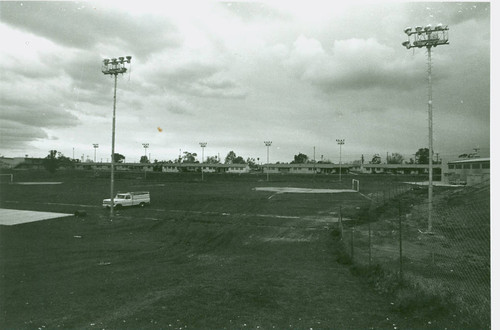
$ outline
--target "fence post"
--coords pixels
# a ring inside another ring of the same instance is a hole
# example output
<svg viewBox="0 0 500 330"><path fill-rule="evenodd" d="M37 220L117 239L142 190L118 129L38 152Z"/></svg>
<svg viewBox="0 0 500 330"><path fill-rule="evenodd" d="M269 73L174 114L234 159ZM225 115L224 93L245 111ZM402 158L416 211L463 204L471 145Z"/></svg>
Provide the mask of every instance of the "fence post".
<svg viewBox="0 0 500 330"><path fill-rule="evenodd" d="M371 251L371 220L370 218L368 225L368 238L369 260L369 267L371 267L371 258L372 260Z"/></svg>
<svg viewBox="0 0 500 330"><path fill-rule="evenodd" d="M402 281L403 277L403 261L402 238L402 220L401 203L400 199L398 204L399 222L399 255L400 253L399 259L400 267L399 271L400 275L400 281Z"/></svg>
<svg viewBox="0 0 500 330"><path fill-rule="evenodd" d="M341 241L343 238L343 231L342 214L342 207L340 204L339 209L339 214L338 216L339 226Z"/></svg>
<svg viewBox="0 0 500 330"><path fill-rule="evenodd" d="M351 260L354 261L354 227L351 227Z"/></svg>

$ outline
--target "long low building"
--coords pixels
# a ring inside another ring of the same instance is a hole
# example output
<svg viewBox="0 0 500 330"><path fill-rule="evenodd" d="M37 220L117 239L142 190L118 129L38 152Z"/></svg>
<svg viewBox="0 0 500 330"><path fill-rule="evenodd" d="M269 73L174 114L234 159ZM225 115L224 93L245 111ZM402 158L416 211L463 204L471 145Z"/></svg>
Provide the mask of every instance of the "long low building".
<svg viewBox="0 0 500 330"><path fill-rule="evenodd" d="M159 163L115 163L115 171L122 171L178 173L192 172L217 173L229 173L242 174L256 171L273 174L337 174L341 171L345 173L374 174L411 174L418 175L427 174L429 168L427 164L346 164L320 163L294 164L279 163L258 165L252 168L247 164L214 164L157 162ZM490 177L490 158L475 158L471 159L461 159L452 161L445 164L433 164L433 170L436 175L440 175L443 182L457 184L473 184L488 181ZM25 170L34 169L39 170L44 168L42 158L12 158L0 157L0 168ZM110 171L111 164L98 162L75 162L71 165L66 164L62 169L69 169L99 171Z"/></svg>
<svg viewBox="0 0 500 330"><path fill-rule="evenodd" d="M462 184L471 185L490 181L490 158L473 158L471 159L465 159L448 162L448 165L443 176L443 181L453 184Z"/></svg>
<svg viewBox="0 0 500 330"><path fill-rule="evenodd" d="M400 174L423 174L428 173L428 164L344 164L322 163L309 163L307 164L268 164L262 165L263 172L266 173L298 174L338 174L339 172L346 173L352 172L366 174L379 174L383 173ZM442 164L434 164L433 168L437 175L441 173Z"/></svg>
<svg viewBox="0 0 500 330"><path fill-rule="evenodd" d="M115 171L140 171L153 172L153 171L169 173L197 172L212 173L236 173L238 174L251 172L248 164L222 164L178 163L115 163ZM110 171L111 163L100 163L87 162L83 163L75 163L75 169L78 170Z"/></svg>

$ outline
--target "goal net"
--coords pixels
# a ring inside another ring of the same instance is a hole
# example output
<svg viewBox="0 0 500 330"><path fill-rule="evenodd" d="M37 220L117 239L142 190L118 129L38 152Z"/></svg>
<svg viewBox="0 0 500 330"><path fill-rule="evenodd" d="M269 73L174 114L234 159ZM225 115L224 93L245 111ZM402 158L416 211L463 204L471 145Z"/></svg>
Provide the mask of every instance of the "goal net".
<svg viewBox="0 0 500 330"><path fill-rule="evenodd" d="M13 183L13 174L0 174L0 183Z"/></svg>
<svg viewBox="0 0 500 330"><path fill-rule="evenodd" d="M359 180L355 179L352 179L352 190L354 190L358 192L359 192Z"/></svg>

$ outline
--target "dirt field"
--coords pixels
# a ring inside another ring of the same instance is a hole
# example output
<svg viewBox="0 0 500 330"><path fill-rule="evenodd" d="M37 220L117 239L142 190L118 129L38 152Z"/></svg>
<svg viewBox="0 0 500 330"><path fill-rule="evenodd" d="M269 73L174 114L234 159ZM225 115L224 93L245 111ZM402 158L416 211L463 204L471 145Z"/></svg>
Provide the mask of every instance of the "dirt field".
<svg viewBox="0 0 500 330"><path fill-rule="evenodd" d="M101 200L109 196L109 180L104 177L80 177L76 174L56 173L55 177L40 177L39 181L64 182L58 185L1 185L1 208L73 213L77 210L86 210L86 217L70 217L11 226L0 226L1 277L0 322L4 328L239 328L405 328L444 327L447 320L413 319L399 315L394 309L391 301L373 290L351 275L348 268L336 262L337 254L331 236L333 220L341 204L346 213L354 214L367 199L358 194L278 194L271 198L272 192L254 191L254 187L275 186L323 189L350 189L350 177L339 183L332 177L275 177L268 183L260 176L230 176L206 175L203 183L194 175L148 176L148 182L134 177L118 178L116 185L119 191L150 190L153 204L146 209L134 208L120 210L113 220L100 206ZM15 175L15 180L38 181L26 174ZM391 177L384 181L400 180Z"/></svg>

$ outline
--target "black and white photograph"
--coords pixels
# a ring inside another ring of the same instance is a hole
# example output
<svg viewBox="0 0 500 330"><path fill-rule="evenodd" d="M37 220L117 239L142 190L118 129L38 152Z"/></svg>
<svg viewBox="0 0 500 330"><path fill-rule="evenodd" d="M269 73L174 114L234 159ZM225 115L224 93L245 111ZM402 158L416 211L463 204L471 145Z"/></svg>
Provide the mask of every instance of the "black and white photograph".
<svg viewBox="0 0 500 330"><path fill-rule="evenodd" d="M495 327L493 258L495 249L491 218L496 212L490 187L490 141L495 135L495 88L493 35L495 18L492 2L408 1L244 1L188 0L156 1L109 0L103 1L0 1L0 289L0 329L487 329Z"/></svg>

